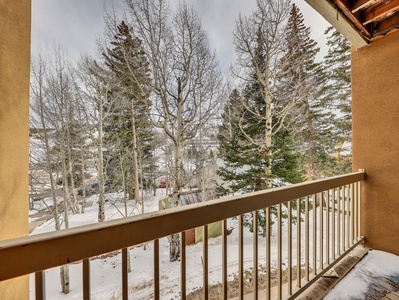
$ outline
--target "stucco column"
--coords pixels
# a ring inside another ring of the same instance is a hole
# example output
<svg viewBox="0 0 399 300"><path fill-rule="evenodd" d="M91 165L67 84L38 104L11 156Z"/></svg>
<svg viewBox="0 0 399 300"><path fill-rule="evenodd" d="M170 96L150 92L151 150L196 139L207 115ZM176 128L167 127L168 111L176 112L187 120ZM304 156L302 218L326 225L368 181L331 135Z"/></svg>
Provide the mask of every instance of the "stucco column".
<svg viewBox="0 0 399 300"><path fill-rule="evenodd" d="M395 32L382 39L375 41L370 45L360 49L352 51L353 139L353 164L354 170L361 168L366 170L367 177L362 189L362 214L361 221L362 233L366 239L366 245L372 248L391 252L399 255L399 32Z"/></svg>
<svg viewBox="0 0 399 300"><path fill-rule="evenodd" d="M0 240L23 236L28 234L28 154L29 132L29 83L30 61L31 0L0 0L0 137ZM23 277L13 280L0 282L0 299L28 299L28 277Z"/></svg>

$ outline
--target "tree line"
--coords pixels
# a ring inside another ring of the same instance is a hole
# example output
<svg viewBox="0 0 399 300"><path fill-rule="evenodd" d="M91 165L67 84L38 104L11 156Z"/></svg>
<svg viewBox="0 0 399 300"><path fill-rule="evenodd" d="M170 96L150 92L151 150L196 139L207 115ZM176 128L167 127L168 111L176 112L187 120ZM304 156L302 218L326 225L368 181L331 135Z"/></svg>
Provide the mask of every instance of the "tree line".
<svg viewBox="0 0 399 300"><path fill-rule="evenodd" d="M325 58L320 63L315 59L320 49L317 44L310 36L310 28L305 25L303 16L298 7L286 0L279 1L257 1L257 9L249 17L239 16L233 36L237 55L237 61L232 74L242 82L241 87L232 90L224 106L219 134L220 151L223 162L218 172L224 182L218 186L218 194L225 195L246 192L251 192L328 176L349 172L351 168L351 153L350 149L351 135L350 62L350 43L336 31L330 28L326 31L329 49ZM265 228L264 211L259 214L259 226ZM252 216L246 216L245 223L252 227ZM273 214L277 212L271 208Z"/></svg>
<svg viewBox="0 0 399 300"><path fill-rule="evenodd" d="M98 185L98 222L105 221L105 204L108 192L121 192L125 209L121 213L124 217L128 217L127 204L130 199L141 205L144 213L144 191L155 189L155 179L164 176L172 183L172 206L179 206L179 194L197 178L195 185L205 191L212 180L206 172L217 164L219 178L216 189L219 196L250 192L346 172L351 170L350 43L331 27L326 31L328 51L322 61L315 60L320 49L311 36L311 29L306 26L300 9L288 0L257 0L255 9L251 15L238 17L233 35L236 57L227 78L221 73L215 50L211 48L197 12L182 1L174 11L166 0L124 0L125 16L122 20L112 11L106 11L104 36L98 44L97 56L84 56L74 65L68 60L60 47L33 60L31 75L31 128L35 128L35 146L31 148L31 165L45 170L49 176L56 231L69 226L68 213L83 213L85 208L85 188L90 168L95 165ZM179 236L174 234L171 238L170 260L177 260L179 256ZM68 266L61 270L63 293L69 293ZM62 191L63 213L59 213L57 189ZM207 141L211 140L219 146L210 150ZM263 227L264 219L260 213L259 225ZM82 188L82 199L78 194L78 188ZM202 193L205 202L207 193Z"/></svg>

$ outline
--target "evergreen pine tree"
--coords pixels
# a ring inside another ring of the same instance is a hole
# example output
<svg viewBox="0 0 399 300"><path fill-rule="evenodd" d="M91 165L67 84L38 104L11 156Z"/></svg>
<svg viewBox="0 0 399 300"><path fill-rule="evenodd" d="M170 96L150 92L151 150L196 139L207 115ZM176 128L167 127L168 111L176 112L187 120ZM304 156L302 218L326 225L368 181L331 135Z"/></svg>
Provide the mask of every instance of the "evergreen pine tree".
<svg viewBox="0 0 399 300"><path fill-rule="evenodd" d="M345 37L332 27L326 29L328 52L324 59L323 67L326 73L325 88L324 94L326 103L330 106L334 113L334 124L335 130L334 134L336 150L335 152L336 162L336 168L335 173L338 174L346 173L351 171L351 141L352 137L351 132L352 117L351 112L351 86L350 43Z"/></svg>
<svg viewBox="0 0 399 300"><path fill-rule="evenodd" d="M148 87L149 81L149 72L148 65L141 43L140 39L131 35L131 29L123 20L117 27L117 31L111 42L112 48L107 48L103 55L106 65L114 74L119 82L119 86L114 88L113 93L118 95L120 101L113 101L113 120L106 129L108 144L111 144L112 151L108 151L107 168L106 172L108 177L108 182L112 181L117 183L121 183L114 188L120 189L120 185L129 192L130 198L134 194L135 201L140 201L140 196L139 192L140 182L150 182L150 179L144 179L144 172L149 174L151 170L151 165L143 162L151 157L151 152L152 128L150 124L149 115L148 111L150 106L148 99L149 93ZM147 172L139 166L148 166Z"/></svg>
<svg viewBox="0 0 399 300"><path fill-rule="evenodd" d="M323 83L324 75L320 64L315 61L316 54L320 51L317 44L314 40L310 38L310 28L305 26L303 16L296 5L293 3L286 30L286 53L282 59L285 70L281 79L281 97L290 99L296 95L299 99L298 103L291 113L289 123L289 127L293 130L297 145L298 151L301 155L301 164L303 169L307 174L310 179L317 179L328 173L331 168L332 156L334 146L331 142L332 124L331 125L332 116L330 111L325 108L325 104L322 100Z"/></svg>
<svg viewBox="0 0 399 300"><path fill-rule="evenodd" d="M242 133L239 127L239 120L243 111L241 96L238 90L234 89L231 93L224 107L224 111L222 114L222 123L219 127L219 132L218 137L220 148L220 155L223 160L224 164L219 168L218 173L225 183L217 186L217 193L220 195L231 195L238 191L245 191L247 187L252 185L246 182L247 180L246 173L241 174L240 170L246 167L246 159L242 154L244 151L244 146L242 142Z"/></svg>

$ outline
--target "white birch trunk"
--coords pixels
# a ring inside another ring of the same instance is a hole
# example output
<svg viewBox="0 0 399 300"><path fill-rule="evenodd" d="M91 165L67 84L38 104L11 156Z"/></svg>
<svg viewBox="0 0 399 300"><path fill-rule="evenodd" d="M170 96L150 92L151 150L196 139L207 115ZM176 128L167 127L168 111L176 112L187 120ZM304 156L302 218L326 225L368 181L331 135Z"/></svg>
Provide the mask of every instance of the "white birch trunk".
<svg viewBox="0 0 399 300"><path fill-rule="evenodd" d="M134 100L131 100L131 112L132 132L133 157L134 177L134 198L136 202L136 203L140 203L140 195L139 174L138 161L137 140L136 128L135 119L135 115Z"/></svg>
<svg viewBox="0 0 399 300"><path fill-rule="evenodd" d="M105 183L104 168L103 145L103 124L104 120L103 111L103 99L100 95L100 107L98 111L99 115L98 122L98 135L97 148L98 152L97 163L97 167L99 187L99 199L98 220L99 222L103 222L105 219Z"/></svg>

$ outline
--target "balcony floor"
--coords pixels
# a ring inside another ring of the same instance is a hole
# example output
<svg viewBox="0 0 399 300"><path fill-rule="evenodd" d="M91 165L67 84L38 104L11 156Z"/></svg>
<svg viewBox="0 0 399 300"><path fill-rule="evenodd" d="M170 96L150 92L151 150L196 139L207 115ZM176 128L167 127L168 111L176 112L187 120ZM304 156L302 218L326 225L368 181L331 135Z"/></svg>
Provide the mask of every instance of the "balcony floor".
<svg viewBox="0 0 399 300"><path fill-rule="evenodd" d="M370 250L356 266L332 289L324 299L326 300L373 299L382 299L386 300L391 299L399 299L399 256L394 255L386 252L374 250Z"/></svg>
<svg viewBox="0 0 399 300"><path fill-rule="evenodd" d="M359 246L331 271L321 278L304 293L298 300L314 300L318 299L329 300L399 300L399 256L394 255L383 251L371 250ZM263 291L259 291L259 299L266 298ZM253 294L244 295L244 299L253 299ZM272 299L277 299L276 291L272 290ZM235 297L233 300L239 299Z"/></svg>

